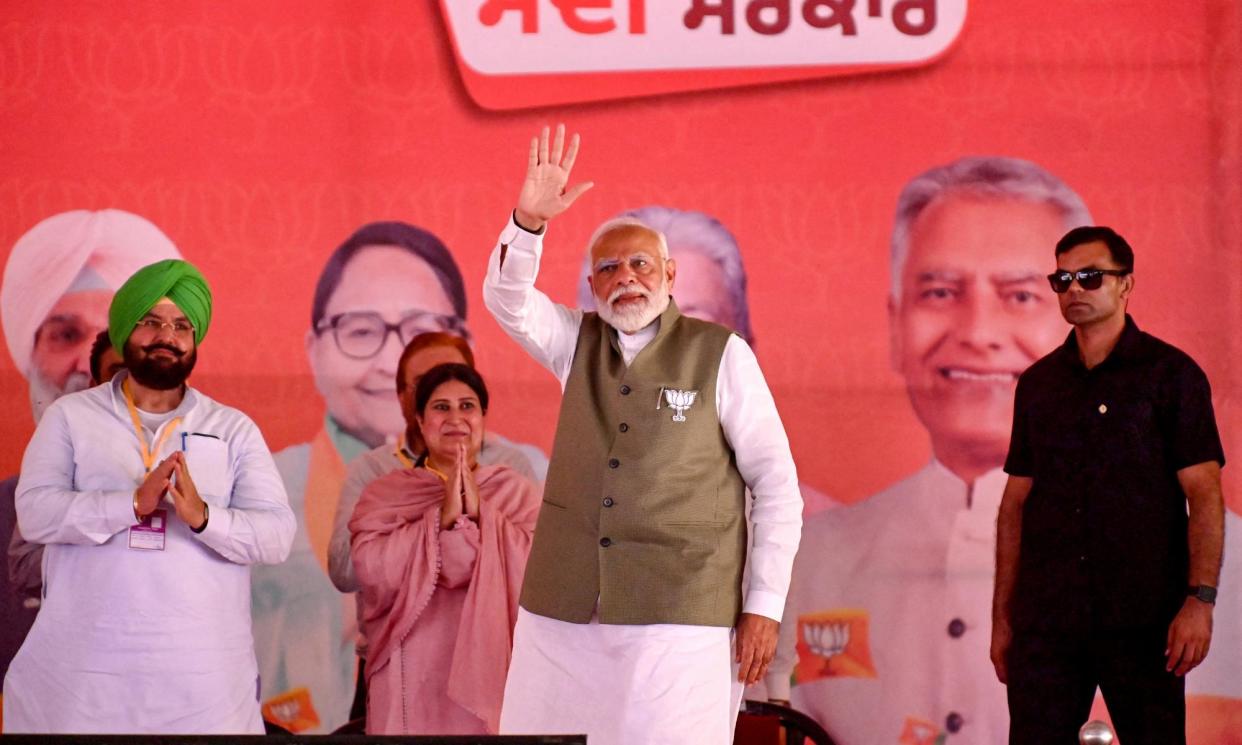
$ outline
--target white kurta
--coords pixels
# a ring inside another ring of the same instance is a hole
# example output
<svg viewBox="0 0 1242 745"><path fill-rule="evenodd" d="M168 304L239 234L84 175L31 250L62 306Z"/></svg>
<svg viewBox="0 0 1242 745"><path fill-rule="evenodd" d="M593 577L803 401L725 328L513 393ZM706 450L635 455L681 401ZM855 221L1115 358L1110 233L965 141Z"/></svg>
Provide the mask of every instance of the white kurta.
<svg viewBox="0 0 1242 745"><path fill-rule="evenodd" d="M262 733L257 674L250 624L249 564L282 562L290 550L295 521L268 449L256 425L243 414L190 389L171 420L145 435L151 443L168 427L175 426L157 454L159 460L182 448L199 494L211 506L208 526L194 535L168 501L164 550L130 549L133 491L145 476L139 445L120 387L124 373L108 384L62 397L46 411L26 451L16 496L19 526L26 539L45 544L43 606L4 680L4 724L7 732L86 733Z"/></svg>
<svg viewBox="0 0 1242 745"><path fill-rule="evenodd" d="M729 743L742 691L732 670L731 629L664 624L640 626L568 623L520 611L500 728L505 734L586 732L594 745L645 743ZM741 338L733 335L726 344L718 373L716 402L724 435L735 453L737 468L753 494L743 611L780 619L800 534L802 505L795 468L784 429L754 354ZM542 236L523 231L510 220L490 258L484 289L484 302L506 332L565 385L570 373L583 312L558 305L534 288L542 247ZM655 323L637 334L618 336L623 358L628 365L659 331ZM506 246L502 272L500 253Z"/></svg>

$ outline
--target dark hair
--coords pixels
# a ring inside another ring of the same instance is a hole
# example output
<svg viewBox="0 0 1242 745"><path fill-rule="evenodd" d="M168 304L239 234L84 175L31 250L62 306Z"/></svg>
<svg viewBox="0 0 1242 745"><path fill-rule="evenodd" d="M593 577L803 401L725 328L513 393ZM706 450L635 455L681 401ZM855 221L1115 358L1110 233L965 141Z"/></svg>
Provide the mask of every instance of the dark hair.
<svg viewBox="0 0 1242 745"><path fill-rule="evenodd" d="M448 347L456 349L462 356L468 366L473 368L475 364L473 353L467 341L460 336L445 332L426 332L413 337L402 352L397 368L396 379L396 389L399 394L404 392L405 386L405 369L410 359L419 352L429 348L440 347Z"/></svg>
<svg viewBox="0 0 1242 745"><path fill-rule="evenodd" d="M325 263L314 292L311 315L312 329L317 328L325 314L327 304L340 283L345 268L361 249L374 246L394 246L405 250L426 263L436 276L453 305L456 316L465 322L467 313L467 306L463 279L455 260L441 240L426 230L402 222L389 221L366 224L358 229L333 251Z"/></svg>
<svg viewBox="0 0 1242 745"><path fill-rule="evenodd" d="M1127 272L1132 272L1134 268L1134 254L1132 248L1124 238L1108 226L1083 226L1072 229L1061 238L1056 245L1055 256L1059 256L1080 245L1098 241L1105 243L1113 260L1119 268Z"/></svg>
<svg viewBox="0 0 1242 745"><path fill-rule="evenodd" d="M112 343L110 339L108 330L104 329L98 333L92 345L89 356L89 367L92 383L101 383L101 363L103 354L112 347Z"/></svg>
<svg viewBox="0 0 1242 745"><path fill-rule="evenodd" d="M489 404L489 395L483 379L474 368L460 363L445 363L434 367L421 378L415 391L415 410L421 416L433 393L440 385L453 380L459 381L470 387L478 397L482 411L486 414Z"/></svg>

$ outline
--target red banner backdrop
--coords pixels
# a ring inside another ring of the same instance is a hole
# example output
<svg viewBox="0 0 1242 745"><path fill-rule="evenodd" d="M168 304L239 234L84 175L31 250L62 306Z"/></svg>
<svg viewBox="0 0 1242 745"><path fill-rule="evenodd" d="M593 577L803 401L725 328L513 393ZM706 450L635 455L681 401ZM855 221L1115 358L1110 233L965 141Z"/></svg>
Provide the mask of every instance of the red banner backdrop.
<svg viewBox="0 0 1242 745"><path fill-rule="evenodd" d="M117 3L8 3L0 11L0 89L5 127L0 135L0 261L7 264L14 242L42 219L66 210L119 208L155 223L212 282L216 313L192 382L256 419L274 452L315 438L326 412L305 351L313 289L328 254L361 224L396 219L429 229L447 244L465 276L475 354L494 394L488 427L548 450L560 401L556 381L503 334L482 306L480 289L488 254L516 198L530 136L544 123L565 120L584 142L575 175L598 185L549 229L539 285L556 300L574 305L586 239L598 223L622 210L658 203L710 213L734 233L745 263L756 351L782 412L803 483L841 503L857 502L923 467L932 455L926 428L909 405L904 376L890 364L889 241L898 193L917 173L968 155L1004 155L1035 161L1080 194L1097 222L1115 227L1135 245L1138 270L1132 312L1143 328L1189 351L1211 377L1227 454L1242 445L1242 346L1237 333L1242 304L1242 9L1227 0L1198 3L1015 0L961 5L965 23L942 58L916 67L779 83L710 67L677 73L676 93L647 95L646 82L597 76L589 96L557 75L519 74L506 79L514 101L583 101L551 108L487 110L475 102L462 78L487 87L486 74L463 65L443 9L431 2ZM32 427L25 371L0 355L0 475L15 474ZM315 700L317 728L338 724L335 704ZM1229 505L1242 510L1242 482L1226 468ZM556 18L551 3L540 2L548 30ZM752 85L721 90L719 77ZM492 108L506 92L491 82Z"/></svg>

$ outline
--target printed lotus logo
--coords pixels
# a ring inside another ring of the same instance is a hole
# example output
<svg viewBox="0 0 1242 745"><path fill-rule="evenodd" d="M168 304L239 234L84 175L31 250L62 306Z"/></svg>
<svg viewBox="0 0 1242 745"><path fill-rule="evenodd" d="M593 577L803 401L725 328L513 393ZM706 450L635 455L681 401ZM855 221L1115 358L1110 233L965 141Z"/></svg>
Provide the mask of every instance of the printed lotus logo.
<svg viewBox="0 0 1242 745"><path fill-rule="evenodd" d="M277 695L265 702L262 707L262 714L265 719L295 733L304 731L320 726L320 719L313 704L309 690L304 687L298 687Z"/></svg>
<svg viewBox="0 0 1242 745"><path fill-rule="evenodd" d="M869 614L863 609L835 609L798 616L797 625L797 644L798 662L794 672L794 684L802 684L829 677L854 677L873 678L877 676L869 648Z"/></svg>
<svg viewBox="0 0 1242 745"><path fill-rule="evenodd" d="M731 87L926 65L944 55L959 37L965 24L967 0L440 0L466 87L478 104L490 109L509 109L703 89Z"/></svg>
<svg viewBox="0 0 1242 745"><path fill-rule="evenodd" d="M946 741L946 735L933 722L913 717L907 717L901 734L898 741L898 745L943 745Z"/></svg>

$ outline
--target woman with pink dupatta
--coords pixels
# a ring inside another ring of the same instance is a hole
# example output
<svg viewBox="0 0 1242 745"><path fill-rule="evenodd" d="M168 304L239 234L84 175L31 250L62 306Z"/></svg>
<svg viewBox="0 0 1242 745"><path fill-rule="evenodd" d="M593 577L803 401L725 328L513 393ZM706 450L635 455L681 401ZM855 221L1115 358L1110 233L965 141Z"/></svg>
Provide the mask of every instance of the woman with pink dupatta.
<svg viewBox="0 0 1242 745"><path fill-rule="evenodd" d="M414 468L393 472L372 482L364 491L350 521L352 559L362 588L363 624L371 649L366 670L368 692L366 732L370 734L496 734L521 586L540 500L536 484L503 465L477 466L477 458L483 438L489 396L481 376L465 364L443 364L428 370L415 389L415 408L427 451Z"/></svg>

